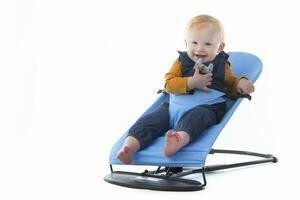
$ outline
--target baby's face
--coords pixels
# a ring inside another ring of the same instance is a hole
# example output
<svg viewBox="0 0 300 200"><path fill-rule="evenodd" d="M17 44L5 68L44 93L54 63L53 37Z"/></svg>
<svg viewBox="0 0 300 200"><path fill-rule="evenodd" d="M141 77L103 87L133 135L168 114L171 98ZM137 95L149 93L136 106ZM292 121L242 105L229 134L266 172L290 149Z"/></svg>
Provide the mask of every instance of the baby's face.
<svg viewBox="0 0 300 200"><path fill-rule="evenodd" d="M201 27L201 29L198 27L191 27L187 32L186 37L186 41L187 53L190 59L192 59L195 63L200 57L202 60L202 62L206 62L211 61L215 58L218 53L223 50L224 46L224 45L220 40L217 33L213 32L212 28L208 27Z"/></svg>

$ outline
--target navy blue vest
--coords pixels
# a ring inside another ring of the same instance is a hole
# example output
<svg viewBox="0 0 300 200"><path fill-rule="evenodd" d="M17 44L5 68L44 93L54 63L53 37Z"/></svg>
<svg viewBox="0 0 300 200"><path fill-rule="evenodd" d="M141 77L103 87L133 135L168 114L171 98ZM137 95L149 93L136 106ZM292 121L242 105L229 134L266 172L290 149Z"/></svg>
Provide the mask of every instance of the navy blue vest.
<svg viewBox="0 0 300 200"><path fill-rule="evenodd" d="M230 57L226 53L222 51L215 58L215 59L209 62L203 63L204 64L208 66L211 62L212 63L214 67L212 72L213 76L212 84L207 88L209 88L221 91L222 92L228 94L228 89L225 85L225 69L228 57ZM181 68L182 76L184 77L188 77L193 76L193 75L195 71L194 66L195 66L195 62L188 57L187 52L179 52L179 60L181 63Z"/></svg>

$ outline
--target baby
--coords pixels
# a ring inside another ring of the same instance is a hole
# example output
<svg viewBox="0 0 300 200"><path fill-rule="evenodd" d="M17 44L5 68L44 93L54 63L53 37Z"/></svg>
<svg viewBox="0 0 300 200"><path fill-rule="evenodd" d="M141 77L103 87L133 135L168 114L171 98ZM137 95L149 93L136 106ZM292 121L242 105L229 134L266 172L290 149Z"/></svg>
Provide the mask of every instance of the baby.
<svg viewBox="0 0 300 200"><path fill-rule="evenodd" d="M226 95L249 94L254 92L254 85L245 77L234 77L228 60L228 55L223 51L225 46L223 28L219 20L214 17L207 15L199 15L190 20L187 27L185 39L186 48L186 52L179 52L179 56L175 61L169 71L165 76L165 91L170 94L170 100L161 105L158 109L140 118L129 130L128 135L123 145L117 153L117 158L126 165L132 163L134 153L148 146L155 139L165 134L165 139L164 154L168 157L173 156L176 152L199 136L203 131L213 125L218 124L226 112ZM190 98L193 104L186 105L176 104L182 98Z"/></svg>

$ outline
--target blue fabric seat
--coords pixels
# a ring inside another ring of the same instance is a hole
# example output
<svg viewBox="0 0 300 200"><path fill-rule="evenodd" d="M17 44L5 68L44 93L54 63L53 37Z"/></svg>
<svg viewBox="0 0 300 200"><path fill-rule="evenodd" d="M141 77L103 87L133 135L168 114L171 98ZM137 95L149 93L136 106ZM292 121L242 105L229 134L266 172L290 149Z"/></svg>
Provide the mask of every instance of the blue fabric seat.
<svg viewBox="0 0 300 200"><path fill-rule="evenodd" d="M174 191L191 191L203 189L206 185L206 172L258 164L270 162L277 163L277 158L270 154L264 154L247 151L213 149L212 147L218 136L233 114L236 109L243 99L239 98L236 100L231 100L227 101L229 109L219 124L213 126L206 130L197 138L191 143L180 150L172 157L164 157L164 145L165 137L158 138L148 147L136 153L133 159L132 165L141 165L158 166L157 170L153 171L146 170L140 173L121 171L114 171L112 165L123 165L116 157L117 152L122 146L129 132L125 132L119 140L114 145L111 150L109 158L111 173L105 176L104 181L121 186L142 189ZM248 78L254 83L259 76L262 70L262 63L260 59L253 54L242 52L229 52L229 59L235 76L244 76ZM222 164L205 166L205 162L208 155L216 153L235 154L260 157L264 159L228 164ZM170 100L169 94L163 92L157 99L146 111L142 116L152 111L165 102ZM185 176L197 173L202 173L202 182L187 178Z"/></svg>
<svg viewBox="0 0 300 200"><path fill-rule="evenodd" d="M165 138L161 137L155 140L152 145L136 153L133 160L133 165L153 165L174 166L197 167L203 167L205 163L205 160L213 144L224 127L242 100L241 98L235 101L229 102L229 109L228 111L220 123L206 130L193 142L182 149L173 156L169 158L164 156L164 142ZM242 52L229 52L229 62L230 62L235 76L245 76L253 82L255 82L259 76L262 70L262 63L260 59L254 55ZM127 135L127 131L117 142L113 147L110 154L110 164L122 164L116 157L116 154L121 147ZM144 114L148 113L155 109L161 104L169 99L169 94L163 92L148 110Z"/></svg>

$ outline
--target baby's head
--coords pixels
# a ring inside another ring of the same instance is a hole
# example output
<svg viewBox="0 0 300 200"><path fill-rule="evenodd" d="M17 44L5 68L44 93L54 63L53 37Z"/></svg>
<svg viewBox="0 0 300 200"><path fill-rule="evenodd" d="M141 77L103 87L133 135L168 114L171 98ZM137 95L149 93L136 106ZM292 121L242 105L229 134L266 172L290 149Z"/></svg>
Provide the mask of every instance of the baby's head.
<svg viewBox="0 0 300 200"><path fill-rule="evenodd" d="M191 59L195 62L201 58L203 63L204 62L212 61L216 56L219 52L223 51L225 45L224 40L224 34L223 27L220 21L212 16L206 15L200 15L191 19L188 24L186 31L186 35L185 40L187 49L187 53L190 59Z"/></svg>

